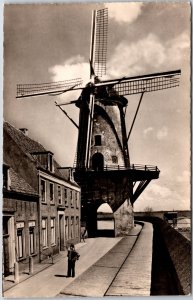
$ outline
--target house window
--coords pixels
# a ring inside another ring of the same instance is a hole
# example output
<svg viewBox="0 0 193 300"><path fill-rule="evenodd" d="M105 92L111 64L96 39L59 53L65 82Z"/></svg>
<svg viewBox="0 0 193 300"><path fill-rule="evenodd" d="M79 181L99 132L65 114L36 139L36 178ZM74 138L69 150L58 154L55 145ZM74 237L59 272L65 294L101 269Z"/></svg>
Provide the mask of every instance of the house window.
<svg viewBox="0 0 193 300"><path fill-rule="evenodd" d="M41 200L42 202L46 202L46 181L45 181L41 179L41 184L40 182L41 188Z"/></svg>
<svg viewBox="0 0 193 300"><path fill-rule="evenodd" d="M35 222L29 222L29 253L30 255L35 254Z"/></svg>
<svg viewBox="0 0 193 300"><path fill-rule="evenodd" d="M8 185L8 181L7 170L5 172L3 169L3 188L7 189Z"/></svg>
<svg viewBox="0 0 193 300"><path fill-rule="evenodd" d="M67 217L65 217L65 239L68 240L69 236L69 218Z"/></svg>
<svg viewBox="0 0 193 300"><path fill-rule="evenodd" d="M114 155L113 157L112 155L112 163L118 163L118 157Z"/></svg>
<svg viewBox="0 0 193 300"><path fill-rule="evenodd" d="M79 235L79 219L80 218L76 217L76 237L80 236Z"/></svg>
<svg viewBox="0 0 193 300"><path fill-rule="evenodd" d="M4 165L3 166L3 188L5 189L9 189L9 167L8 167Z"/></svg>
<svg viewBox="0 0 193 300"><path fill-rule="evenodd" d="M64 188L64 194L65 202L65 206L68 206L67 191L67 190L68 189Z"/></svg>
<svg viewBox="0 0 193 300"><path fill-rule="evenodd" d="M76 208L78 208L78 192L75 192L75 198Z"/></svg>
<svg viewBox="0 0 193 300"><path fill-rule="evenodd" d="M48 170L52 172L53 172L53 155L49 153L48 156Z"/></svg>
<svg viewBox="0 0 193 300"><path fill-rule="evenodd" d="M42 244L43 248L48 246L47 233L47 218L43 218L42 221Z"/></svg>
<svg viewBox="0 0 193 300"><path fill-rule="evenodd" d="M58 203L61 204L62 204L61 190L61 186L59 184L58 187Z"/></svg>
<svg viewBox="0 0 193 300"><path fill-rule="evenodd" d="M51 218L51 244L53 245L54 244L55 245L56 244L56 240L55 225L55 218Z"/></svg>
<svg viewBox="0 0 193 300"><path fill-rule="evenodd" d="M101 146L102 142L101 144L101 135L95 135L95 146Z"/></svg>
<svg viewBox="0 0 193 300"><path fill-rule="evenodd" d="M71 238L75 237L74 236L74 217L71 217Z"/></svg>
<svg viewBox="0 0 193 300"><path fill-rule="evenodd" d="M72 189L70 192L70 199L71 207L74 207L73 194Z"/></svg>
<svg viewBox="0 0 193 300"><path fill-rule="evenodd" d="M24 257L24 222L18 222L20 223L16 223L17 233L17 253L18 259L20 259Z"/></svg>
<svg viewBox="0 0 193 300"><path fill-rule="evenodd" d="M54 201L54 184L52 183L50 183L50 202L53 203Z"/></svg>

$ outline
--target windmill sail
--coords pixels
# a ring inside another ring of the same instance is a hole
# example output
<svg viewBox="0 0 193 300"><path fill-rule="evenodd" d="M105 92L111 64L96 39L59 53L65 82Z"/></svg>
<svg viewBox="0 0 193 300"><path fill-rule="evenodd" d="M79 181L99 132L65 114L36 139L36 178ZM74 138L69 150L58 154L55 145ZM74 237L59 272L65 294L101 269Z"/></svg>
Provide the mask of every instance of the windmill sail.
<svg viewBox="0 0 193 300"><path fill-rule="evenodd" d="M93 12L92 32L91 33L91 49L90 53L91 69L94 73L95 76L101 77L106 74L106 67L107 49L107 45L108 23L108 10L106 7L105 9L97 10ZM91 71L91 75L93 75L92 73Z"/></svg>
<svg viewBox="0 0 193 300"><path fill-rule="evenodd" d="M83 82L81 78L77 78L75 79L63 81L53 82L48 83L32 84L18 84L17 87L17 96L16 98L30 97L33 96L49 94L58 94L63 93L70 90L75 89L80 86L81 86Z"/></svg>
<svg viewBox="0 0 193 300"><path fill-rule="evenodd" d="M140 76L116 79L117 80L104 81L96 84L96 86L106 86L109 93L110 94L114 92L115 93L120 96L124 96L129 95L136 94L144 92L151 92L170 88L179 86L181 70L177 70L176 71L172 71L161 73L152 74Z"/></svg>

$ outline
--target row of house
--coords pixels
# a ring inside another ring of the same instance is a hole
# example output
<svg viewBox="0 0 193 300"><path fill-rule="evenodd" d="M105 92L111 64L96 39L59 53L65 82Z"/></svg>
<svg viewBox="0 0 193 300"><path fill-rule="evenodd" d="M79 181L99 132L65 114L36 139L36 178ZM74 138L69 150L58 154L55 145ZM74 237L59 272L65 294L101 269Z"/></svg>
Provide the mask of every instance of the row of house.
<svg viewBox="0 0 193 300"><path fill-rule="evenodd" d="M7 122L4 122L3 131L3 230L3 272L5 276L13 273L15 262L19 262L20 271L32 256L35 264L66 249L71 242L76 243L80 241L80 188L73 179L73 174L71 168L62 168L56 161L52 152L47 150L39 143L30 138L26 129L18 129Z"/></svg>

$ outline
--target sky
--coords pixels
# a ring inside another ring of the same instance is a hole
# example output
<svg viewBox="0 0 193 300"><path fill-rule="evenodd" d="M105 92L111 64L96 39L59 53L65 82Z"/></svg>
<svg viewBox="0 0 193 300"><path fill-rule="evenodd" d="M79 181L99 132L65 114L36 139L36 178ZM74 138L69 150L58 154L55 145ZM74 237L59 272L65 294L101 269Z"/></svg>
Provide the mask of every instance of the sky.
<svg viewBox="0 0 193 300"><path fill-rule="evenodd" d="M81 4L7 4L4 8L4 96L3 109L4 119L18 128L28 127L30 137L43 144L46 149L53 152L57 161L63 166L72 166L75 158L78 131L76 127L71 123L55 104L77 99L81 92L70 92L56 97L44 96L16 99L16 84L21 83L40 83L71 79L79 77L83 79L86 84L89 80L89 63L91 20L92 10L107 7L109 15L107 64L107 75L102 79L108 79L141 75L181 69L180 87L149 93L145 93L140 108L133 130L128 143L131 163L138 164L157 165L160 170L160 178L151 182L133 206L135 211L142 211L149 207L155 210L181 210L190 208L190 40L190 4L181 2L160 2L147 3L137 2L129 3ZM126 121L128 133L138 104L140 95L127 96L128 102ZM72 105L65 106L66 111L78 123L79 109Z"/></svg>

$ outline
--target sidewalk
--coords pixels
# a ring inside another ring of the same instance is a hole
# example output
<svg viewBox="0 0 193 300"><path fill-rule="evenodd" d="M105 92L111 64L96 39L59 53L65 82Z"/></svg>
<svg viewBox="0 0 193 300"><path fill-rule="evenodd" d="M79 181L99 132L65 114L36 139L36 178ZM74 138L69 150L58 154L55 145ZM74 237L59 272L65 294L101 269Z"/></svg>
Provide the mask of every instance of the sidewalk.
<svg viewBox="0 0 193 300"><path fill-rule="evenodd" d="M153 228L151 224L144 222L143 230L142 230L137 242L118 273L116 277L107 291L105 295L108 296L150 296L151 284L152 259L153 241Z"/></svg>
<svg viewBox="0 0 193 300"><path fill-rule="evenodd" d="M19 284L20 283L26 280L44 270L51 266L60 260L64 259L66 257L67 253L66 251L63 251L53 257L53 264L51 258L45 260L40 263L38 263L34 264L34 268L33 273L31 276L29 273L29 268L27 263L26 265L26 269L19 273ZM3 290L4 292L17 285L18 283L15 283L14 280L14 275L10 275L3 278Z"/></svg>
<svg viewBox="0 0 193 300"><path fill-rule="evenodd" d="M4 298L15 298L52 297L81 296L90 296L94 297L103 296L112 296L149 295L150 291L151 277L152 238L153 230L151 224L144 224L143 230L141 225L136 225L127 237L109 238L105 237L86 239L86 242L77 244L76 247L80 255L80 259L76 264L76 278L66 278L67 268L67 261L66 252L63 252L54 263L42 271L34 275L4 292Z"/></svg>
<svg viewBox="0 0 193 300"><path fill-rule="evenodd" d="M40 263L38 263L34 264L33 273L34 274L29 274L29 267L27 263L26 265L26 269L19 273L19 284L20 283L28 279L51 266L59 261L63 261L67 256L67 251L61 251L60 253L54 256L53 255L53 260L50 258L45 260ZM14 280L14 275L10 275L3 278L3 292L4 292L17 285L18 283L15 283ZM77 250L85 244L82 243L80 243L76 245L76 248Z"/></svg>
<svg viewBox="0 0 193 300"><path fill-rule="evenodd" d="M144 223L143 228L138 238L140 225L137 225L130 234L130 235L122 239L105 255L100 259L73 282L61 291L61 296L67 295L74 296L94 297L113 296L150 296L151 280L152 249L153 233L152 224Z"/></svg>
<svg viewBox="0 0 193 300"><path fill-rule="evenodd" d="M46 269L42 270L42 266L37 265L37 273L30 277L27 275L25 273L21 279L23 281L4 292L4 298L21 298L28 297L26 298L39 297L55 297L66 286L73 281L87 269L110 250L115 244L119 242L122 238L92 238L88 239L87 238L85 243L80 243L75 246L78 251L80 255L80 260L76 264L76 278L66 278L67 270L67 261L66 252L64 252L58 256L54 260L54 264L46 264Z"/></svg>

